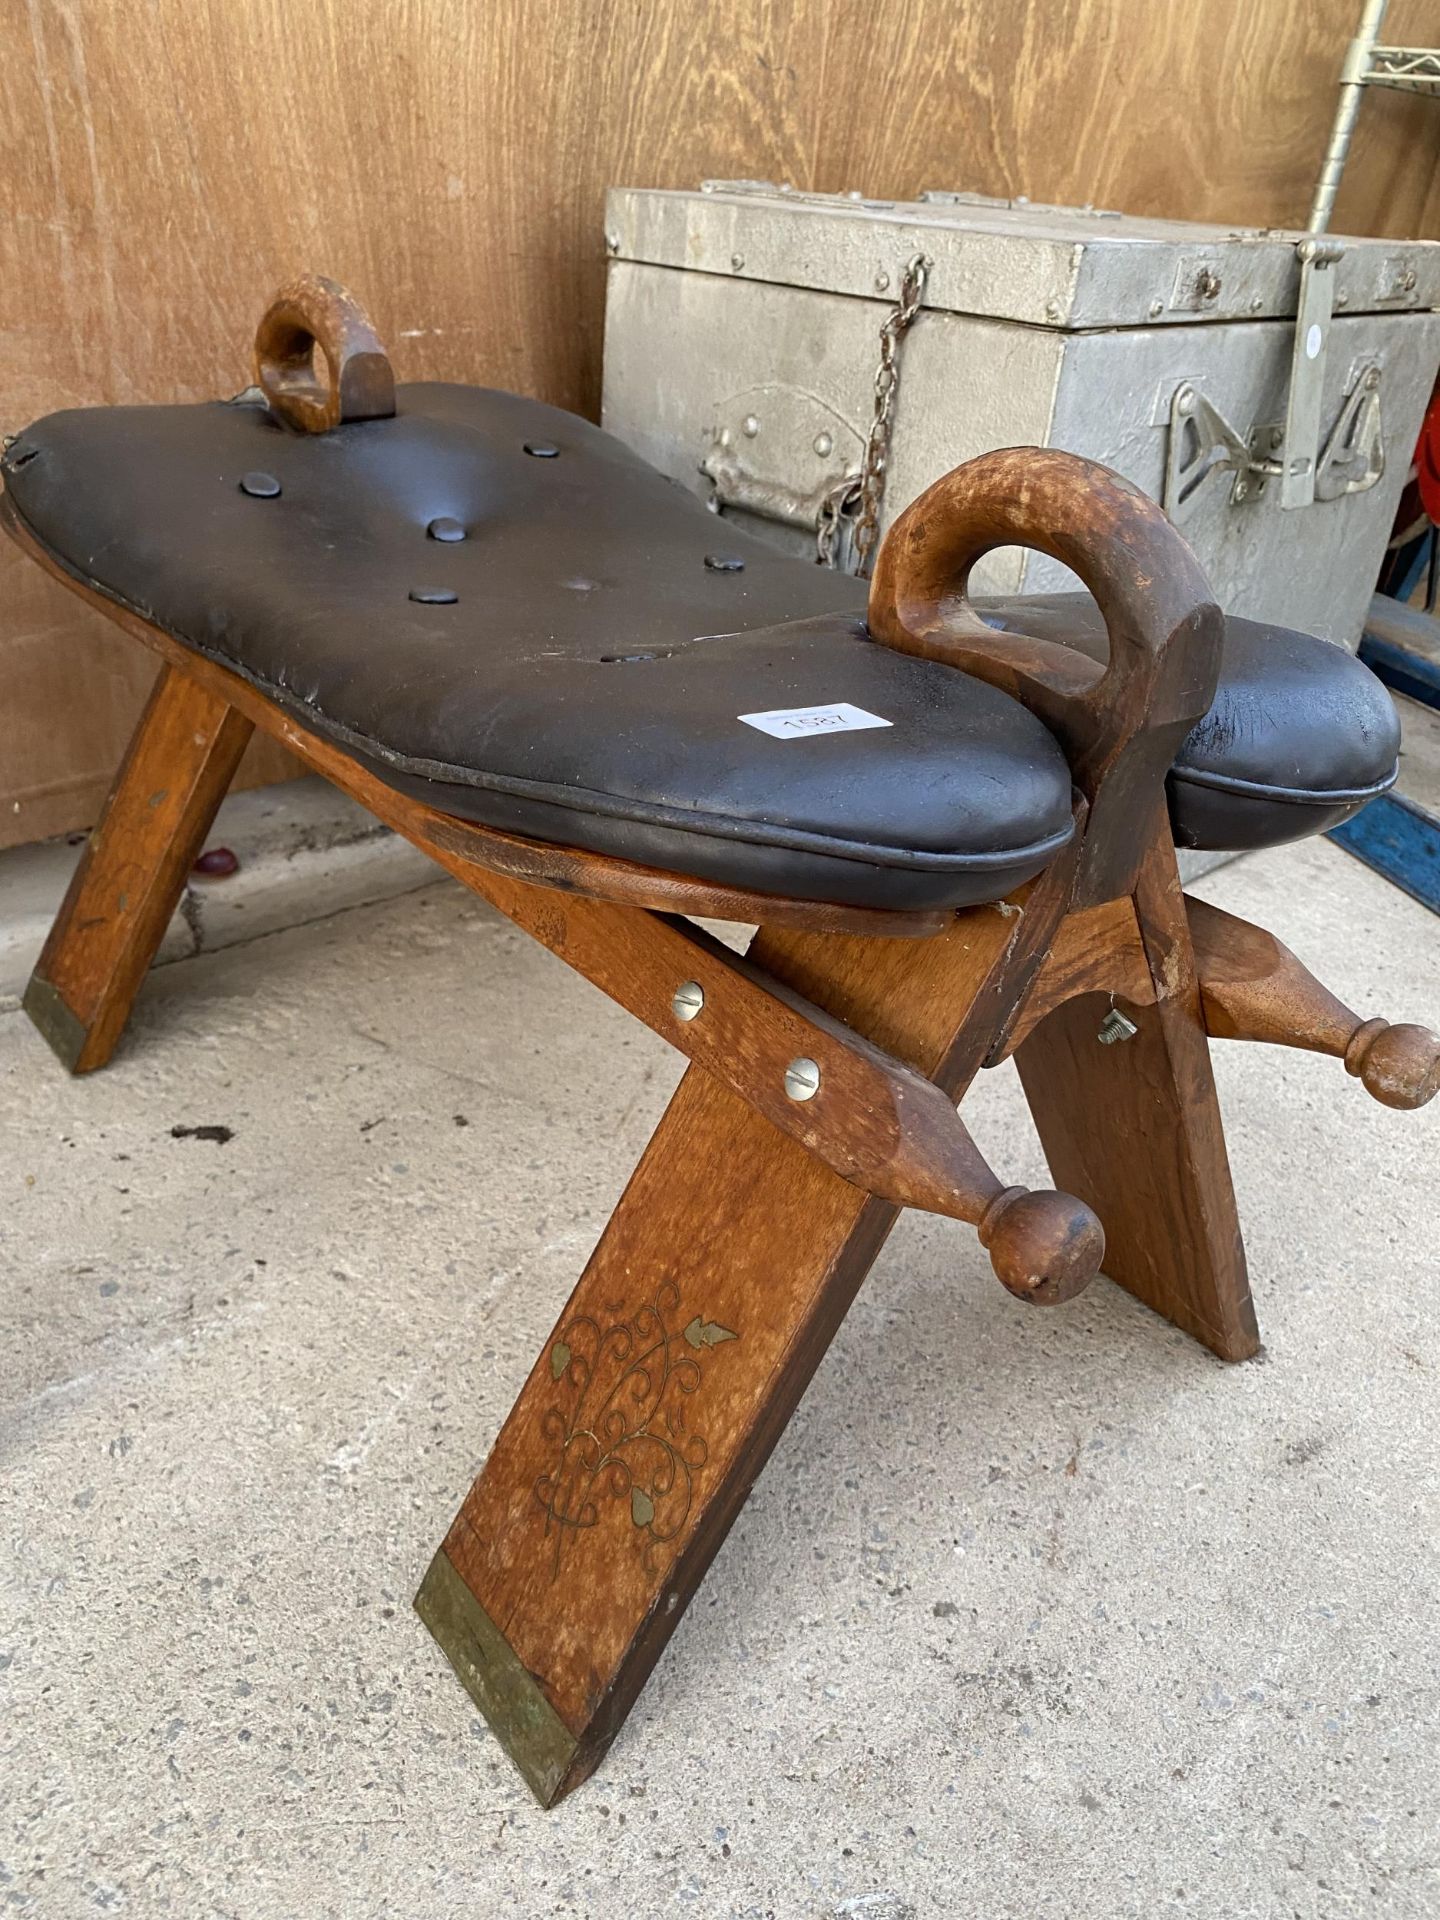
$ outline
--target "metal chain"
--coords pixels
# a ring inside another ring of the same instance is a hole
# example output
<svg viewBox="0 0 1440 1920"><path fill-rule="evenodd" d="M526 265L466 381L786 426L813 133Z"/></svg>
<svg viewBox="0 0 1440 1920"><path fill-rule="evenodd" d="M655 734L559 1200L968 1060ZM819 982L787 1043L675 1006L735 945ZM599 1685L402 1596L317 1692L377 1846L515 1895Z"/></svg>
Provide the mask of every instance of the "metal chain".
<svg viewBox="0 0 1440 1920"><path fill-rule="evenodd" d="M880 515L883 503L894 413L899 384L899 344L921 309L931 260L919 252L906 264L896 304L880 328L880 361L874 384L874 412L860 478L841 483L824 502L817 528L817 558L821 565L836 566L841 522L857 507L853 534L857 576L868 577L878 536Z"/></svg>
<svg viewBox="0 0 1440 1920"><path fill-rule="evenodd" d="M825 497L817 517L816 534L816 564L832 570L841 566L840 548L842 528L859 500L859 480L853 477L846 477Z"/></svg>

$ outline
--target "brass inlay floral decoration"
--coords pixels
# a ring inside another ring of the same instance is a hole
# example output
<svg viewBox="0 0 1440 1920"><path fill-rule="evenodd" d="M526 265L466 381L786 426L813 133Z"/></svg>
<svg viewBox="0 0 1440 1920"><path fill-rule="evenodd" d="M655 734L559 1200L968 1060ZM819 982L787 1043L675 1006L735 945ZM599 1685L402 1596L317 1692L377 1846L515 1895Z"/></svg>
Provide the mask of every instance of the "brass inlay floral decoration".
<svg viewBox="0 0 1440 1920"><path fill-rule="evenodd" d="M605 1502L625 1502L632 1524L644 1538L643 1559L647 1572L657 1572L661 1551L682 1532L692 1505L695 1474L708 1457L705 1439L688 1427L685 1402L701 1385L703 1351L740 1337L730 1329L696 1314L683 1328L671 1327L679 1305L679 1288L669 1279L661 1283L652 1301L623 1319L618 1305L608 1326L588 1315L578 1315L562 1328L549 1353L550 1372L563 1397L543 1415L542 1430L558 1454L551 1470L537 1477L533 1494L545 1513L545 1531L554 1541L552 1578L558 1574L567 1547L581 1533L598 1525Z"/></svg>

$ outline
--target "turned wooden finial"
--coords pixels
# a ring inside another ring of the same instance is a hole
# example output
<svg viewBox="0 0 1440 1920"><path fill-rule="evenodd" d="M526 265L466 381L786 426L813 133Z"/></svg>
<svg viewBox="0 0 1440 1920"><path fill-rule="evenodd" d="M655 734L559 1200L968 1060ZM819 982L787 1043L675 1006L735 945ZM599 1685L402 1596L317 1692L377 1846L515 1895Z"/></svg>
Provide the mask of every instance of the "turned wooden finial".
<svg viewBox="0 0 1440 1920"><path fill-rule="evenodd" d="M907 1074L902 1098L893 1108L896 1124L876 1139L881 1152L866 1152L862 1162L852 1150L864 1143L851 1129L848 1155L829 1160L843 1175L901 1205L919 1207L973 1224L998 1279L1013 1296L1033 1304L1055 1305L1075 1297L1099 1272L1106 1245L1101 1221L1087 1204L1067 1192L1002 1185L949 1101L934 1083ZM852 1039L850 1046L865 1049L866 1043ZM872 1097L869 1106L879 1112L880 1102Z"/></svg>
<svg viewBox="0 0 1440 1920"><path fill-rule="evenodd" d="M1099 1220L1089 1207L1071 1195L1054 1190L1032 1191L1018 1186L1003 1189L989 1205L977 1226L978 1237L989 1252L996 1276L1013 1296L1033 1304L1058 1305L1076 1296L1098 1272L1105 1253L1105 1235Z"/></svg>
<svg viewBox="0 0 1440 1920"><path fill-rule="evenodd" d="M1339 1057L1376 1100L1394 1109L1413 1110L1424 1105L1440 1091L1440 1037L1423 1026L1362 1019L1316 979L1287 947L1270 934L1203 901L1186 896L1186 905L1207 1030L1212 1037L1259 1040Z"/></svg>
<svg viewBox="0 0 1440 1920"><path fill-rule="evenodd" d="M1413 1110L1423 1106L1440 1091L1440 1036L1418 1024L1392 1024L1380 1018L1359 1024L1347 1043L1343 1057L1347 1072L1359 1079L1374 1099L1394 1109Z"/></svg>

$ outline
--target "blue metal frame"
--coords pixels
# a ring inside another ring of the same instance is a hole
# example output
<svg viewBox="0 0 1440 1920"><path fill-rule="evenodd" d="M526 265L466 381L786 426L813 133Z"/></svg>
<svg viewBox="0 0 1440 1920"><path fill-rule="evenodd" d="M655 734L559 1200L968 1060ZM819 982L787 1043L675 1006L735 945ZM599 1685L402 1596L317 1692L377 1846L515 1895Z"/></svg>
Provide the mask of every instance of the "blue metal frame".
<svg viewBox="0 0 1440 1920"><path fill-rule="evenodd" d="M1393 794L1377 798L1326 836L1434 912L1440 915L1440 821L1413 803Z"/></svg>
<svg viewBox="0 0 1440 1920"><path fill-rule="evenodd" d="M1431 707L1440 709L1440 662L1367 631L1362 638L1358 656L1391 689Z"/></svg>

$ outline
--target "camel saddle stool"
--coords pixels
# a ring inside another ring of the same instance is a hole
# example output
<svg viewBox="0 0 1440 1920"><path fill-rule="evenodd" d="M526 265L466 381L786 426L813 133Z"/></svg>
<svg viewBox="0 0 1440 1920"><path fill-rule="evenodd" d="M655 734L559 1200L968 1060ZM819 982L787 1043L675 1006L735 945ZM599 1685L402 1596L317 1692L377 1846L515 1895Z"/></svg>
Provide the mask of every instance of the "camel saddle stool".
<svg viewBox="0 0 1440 1920"><path fill-rule="evenodd" d="M261 726L678 1048L691 1064L418 1591L416 1607L538 1797L551 1805L597 1766L709 1564L898 1214L911 1205L973 1224L1003 1286L1036 1306L1068 1300L1100 1270L1226 1360L1254 1355L1258 1340L1207 1041L1263 1040L1333 1055L1384 1105L1417 1108L1440 1086L1440 1039L1349 1011L1266 932L1181 893L1174 848L1261 848L1329 828L1395 780L1399 729L1389 697L1363 664L1318 638L1220 615L1192 553L1155 504L1117 473L1053 449L991 452L940 479L895 520L867 584L770 552L581 418L514 395L450 384L395 385L383 347L353 298L310 275L283 290L260 323L253 388L222 404L62 411L23 431L3 454L5 528L35 560L160 655L159 680L25 995L30 1016L73 1073L107 1061L253 727ZM982 1158L956 1111L976 1073L1014 1055L1059 1192L1007 1187ZM1002 602L968 596L970 570L990 549L1018 543L1071 567L1088 593ZM699 915L758 927L743 957L694 923Z"/></svg>

